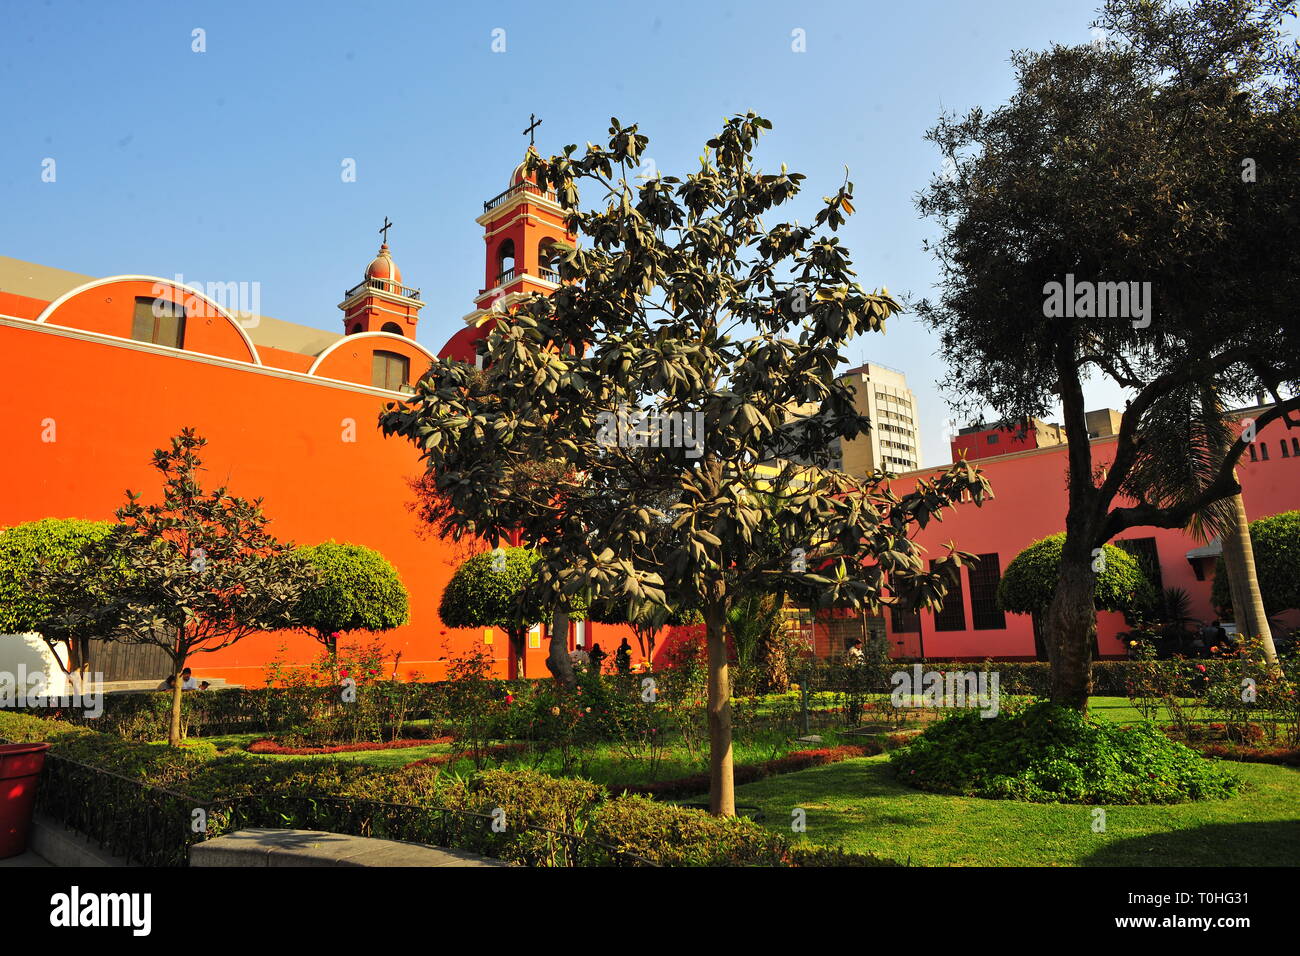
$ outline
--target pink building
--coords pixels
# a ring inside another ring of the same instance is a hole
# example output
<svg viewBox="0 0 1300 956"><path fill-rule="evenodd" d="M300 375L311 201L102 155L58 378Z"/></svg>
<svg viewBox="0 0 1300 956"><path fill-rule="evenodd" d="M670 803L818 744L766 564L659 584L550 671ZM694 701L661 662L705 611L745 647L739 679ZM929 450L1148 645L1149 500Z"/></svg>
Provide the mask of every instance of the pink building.
<svg viewBox="0 0 1300 956"><path fill-rule="evenodd" d="M883 623L894 656L917 657L938 658L1034 660L1044 658L1028 615L1005 614L997 609L996 592L1001 572L1026 545L1065 529L1067 446L1061 442L995 456L985 450L977 464L990 480L995 498L980 507L967 503L945 513L942 523L933 524L916 536L932 558L943 555L948 542L982 558L978 567L963 569L960 586L940 613L923 612L917 615L886 612ZM1300 509L1300 438L1276 421L1261 431L1238 468L1249 519ZM1180 530L1138 527L1126 530L1114 543L1131 550L1153 553L1160 570L1157 588L1183 588L1192 597L1191 615L1208 621L1218 616L1209 602L1219 544L1205 545ZM1126 649L1116 635L1127 628L1120 612L1098 613L1098 640L1101 657L1123 657ZM1103 468L1113 459L1116 437L1107 433L1092 440L1094 464ZM926 468L894 479L894 491L906 495L920 478L933 476L945 468ZM818 653L835 652L833 636L818 639ZM1240 418L1248 418L1260 408L1239 410ZM825 629L832 636L837 629L829 620Z"/></svg>

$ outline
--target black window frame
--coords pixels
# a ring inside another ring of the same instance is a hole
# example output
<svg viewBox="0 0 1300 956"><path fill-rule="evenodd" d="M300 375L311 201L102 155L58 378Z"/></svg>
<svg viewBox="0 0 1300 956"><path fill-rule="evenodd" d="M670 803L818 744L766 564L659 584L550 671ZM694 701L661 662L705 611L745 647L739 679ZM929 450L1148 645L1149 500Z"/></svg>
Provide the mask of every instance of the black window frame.
<svg viewBox="0 0 1300 956"><path fill-rule="evenodd" d="M933 612L934 628L935 632L950 632L967 630L965 610L965 597L962 576L958 573L955 580L951 581L943 602L942 608ZM935 562L931 560L931 569L935 567Z"/></svg>
<svg viewBox="0 0 1300 956"><path fill-rule="evenodd" d="M1000 567L1000 555L996 553L977 555L977 563L968 567L967 574L971 605L971 624L973 630L1006 630L1006 613L998 607L997 594L1001 576Z"/></svg>

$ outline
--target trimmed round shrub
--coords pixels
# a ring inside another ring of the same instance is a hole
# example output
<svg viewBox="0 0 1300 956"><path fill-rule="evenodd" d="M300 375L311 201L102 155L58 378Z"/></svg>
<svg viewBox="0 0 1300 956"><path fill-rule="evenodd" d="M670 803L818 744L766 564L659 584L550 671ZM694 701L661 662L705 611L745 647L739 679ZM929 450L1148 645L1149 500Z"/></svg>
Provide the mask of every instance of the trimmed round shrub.
<svg viewBox="0 0 1300 956"><path fill-rule="evenodd" d="M1005 611L1025 614L1040 613L1046 610L1056 591L1065 536L1063 532L1034 542L1019 553L1003 572L997 594L999 607ZM1151 606L1156 598L1154 589L1135 558L1118 546L1109 543L1103 546L1104 566L1097 574L1094 600L1099 610L1122 611Z"/></svg>
<svg viewBox="0 0 1300 956"><path fill-rule="evenodd" d="M907 746L889 753L899 780L921 790L997 799L1090 804L1160 804L1231 796L1241 782L1215 761L1206 760L1193 750L1166 737L1154 724L1127 727L1091 720L1076 710L1042 701L1023 708L1004 708L997 716L986 718L974 710L960 712L932 726Z"/></svg>
<svg viewBox="0 0 1300 956"><path fill-rule="evenodd" d="M98 543L111 534L114 527L113 523L70 518L47 518L23 524L0 531L0 634L23 633L38 630L36 623L48 616L52 609L50 598L38 596L27 585L27 580L41 560L59 566L78 556L87 545Z"/></svg>
<svg viewBox="0 0 1300 956"><path fill-rule="evenodd" d="M358 545L330 541L313 546L299 548L297 553L305 558L317 577L317 583L302 594L295 617L299 627L312 632L324 643L331 647L330 635L338 632L388 630L409 623L409 594L397 571L380 552Z"/></svg>
<svg viewBox="0 0 1300 956"><path fill-rule="evenodd" d="M1249 531L1259 586L1267 615L1273 615L1291 609L1300 608L1300 511L1290 511L1258 519L1249 523ZM1217 560L1211 598L1213 606L1227 610L1231 608L1232 601L1224 562L1221 555Z"/></svg>

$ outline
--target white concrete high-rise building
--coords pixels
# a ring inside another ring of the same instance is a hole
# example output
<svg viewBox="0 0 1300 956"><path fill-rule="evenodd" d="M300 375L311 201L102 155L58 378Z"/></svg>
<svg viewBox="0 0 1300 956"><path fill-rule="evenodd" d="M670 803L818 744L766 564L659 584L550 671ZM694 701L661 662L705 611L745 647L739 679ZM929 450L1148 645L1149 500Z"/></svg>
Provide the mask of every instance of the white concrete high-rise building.
<svg viewBox="0 0 1300 956"><path fill-rule="evenodd" d="M912 471L921 467L919 421L915 397L901 371L873 363L868 363L845 372L843 379L854 389L857 412L871 418L872 429L854 440L841 440L842 467L845 472L857 475L866 475L877 469L894 473Z"/></svg>

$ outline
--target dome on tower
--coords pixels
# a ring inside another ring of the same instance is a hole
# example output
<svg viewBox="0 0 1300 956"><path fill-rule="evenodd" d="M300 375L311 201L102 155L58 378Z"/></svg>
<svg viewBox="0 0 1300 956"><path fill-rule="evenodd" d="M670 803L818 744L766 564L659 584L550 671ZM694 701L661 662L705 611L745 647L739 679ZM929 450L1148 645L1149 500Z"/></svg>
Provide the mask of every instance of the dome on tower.
<svg viewBox="0 0 1300 956"><path fill-rule="evenodd" d="M366 278L371 279L388 280L400 285L402 281L401 273L393 260L388 246L385 241L381 246L377 255L370 263L366 270Z"/></svg>
<svg viewBox="0 0 1300 956"><path fill-rule="evenodd" d="M516 166L511 176L510 183L511 187L518 185L526 178L531 182L536 182L536 175L535 171L531 176L525 176L525 168L529 155L538 155L534 147L529 146L524 160Z"/></svg>

